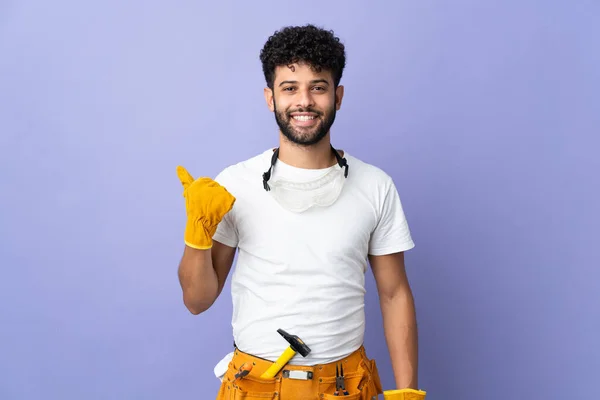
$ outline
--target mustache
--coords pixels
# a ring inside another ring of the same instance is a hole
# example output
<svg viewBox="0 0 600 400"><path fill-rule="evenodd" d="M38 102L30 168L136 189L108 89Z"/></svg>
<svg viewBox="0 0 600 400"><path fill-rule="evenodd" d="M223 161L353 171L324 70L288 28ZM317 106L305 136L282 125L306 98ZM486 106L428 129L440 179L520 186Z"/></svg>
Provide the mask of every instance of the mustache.
<svg viewBox="0 0 600 400"><path fill-rule="evenodd" d="M313 113L317 115L317 116L321 116L324 114L323 113L319 111L309 107L310 108L300 108L292 110L289 110L285 113L289 116L293 113L299 112L300 113Z"/></svg>

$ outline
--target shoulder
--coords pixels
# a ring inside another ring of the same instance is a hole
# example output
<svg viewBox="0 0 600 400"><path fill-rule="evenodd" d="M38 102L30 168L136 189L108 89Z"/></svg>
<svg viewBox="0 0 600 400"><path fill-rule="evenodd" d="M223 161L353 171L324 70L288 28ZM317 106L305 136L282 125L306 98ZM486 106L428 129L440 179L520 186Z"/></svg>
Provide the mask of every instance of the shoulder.
<svg viewBox="0 0 600 400"><path fill-rule="evenodd" d="M393 179L389 173L382 169L382 168L358 158L349 153L345 155L349 168L349 177L352 176L352 180L361 187L365 188L372 193L375 191L383 194L387 193L390 189L395 187Z"/></svg>

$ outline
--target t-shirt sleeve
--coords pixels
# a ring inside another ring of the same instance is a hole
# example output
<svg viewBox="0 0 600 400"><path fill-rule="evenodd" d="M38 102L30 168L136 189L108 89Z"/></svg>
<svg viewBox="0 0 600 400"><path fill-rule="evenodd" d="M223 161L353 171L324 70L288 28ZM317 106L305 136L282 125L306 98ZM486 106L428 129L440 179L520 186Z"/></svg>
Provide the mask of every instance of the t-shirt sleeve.
<svg viewBox="0 0 600 400"><path fill-rule="evenodd" d="M379 206L378 211L379 212L377 225L372 233L369 245L369 254L374 256L383 255L406 251L412 249L415 245L413 241L405 215L399 194L396 187L390 178L385 186L383 200Z"/></svg>
<svg viewBox="0 0 600 400"><path fill-rule="evenodd" d="M238 236L238 232L236 224L235 211L236 209L235 202L233 208L224 216L219 224L213 237L213 240L231 247L237 247L239 239ZM223 170L214 180L218 183L230 191L232 183L227 178L227 172Z"/></svg>

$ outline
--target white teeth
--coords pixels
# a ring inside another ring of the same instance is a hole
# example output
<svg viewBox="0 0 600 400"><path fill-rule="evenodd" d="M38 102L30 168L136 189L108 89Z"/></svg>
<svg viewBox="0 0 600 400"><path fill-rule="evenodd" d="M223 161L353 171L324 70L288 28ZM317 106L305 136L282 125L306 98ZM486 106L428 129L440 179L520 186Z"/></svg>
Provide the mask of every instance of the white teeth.
<svg viewBox="0 0 600 400"><path fill-rule="evenodd" d="M295 120L302 121L306 121L314 119L314 116L295 116L293 117Z"/></svg>

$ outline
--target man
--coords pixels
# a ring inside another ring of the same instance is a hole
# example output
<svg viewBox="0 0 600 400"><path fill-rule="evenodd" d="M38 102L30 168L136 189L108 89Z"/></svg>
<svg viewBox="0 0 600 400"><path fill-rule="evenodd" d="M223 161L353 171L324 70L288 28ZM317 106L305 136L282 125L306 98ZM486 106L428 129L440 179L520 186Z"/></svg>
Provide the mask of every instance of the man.
<svg viewBox="0 0 600 400"><path fill-rule="evenodd" d="M194 179L182 166L177 169L183 186L188 218L184 238L186 244L179 268L184 304L195 315L207 310L221 293L237 250L238 258L232 280L234 353L224 360L225 370L220 372L222 383L217 399L242 398L315 399L339 396L371 400L383 392L375 362L367 357L363 342L365 326L364 303L364 280L369 261L376 281L384 324L384 332L391 358L397 389L384 392L385 399L423 399L426 393L417 389L417 331L412 293L406 276L403 252L414 247L397 190L391 178L377 167L370 165L331 145L330 129L342 104L345 89L340 83L346 62L344 45L329 31L309 25L282 29L268 39L260 55L267 86L264 90L265 100L279 127L279 146L225 169L213 180L206 178ZM280 368L274 363L289 344L283 337L286 333L297 336L311 351L306 354L297 354Z"/></svg>

